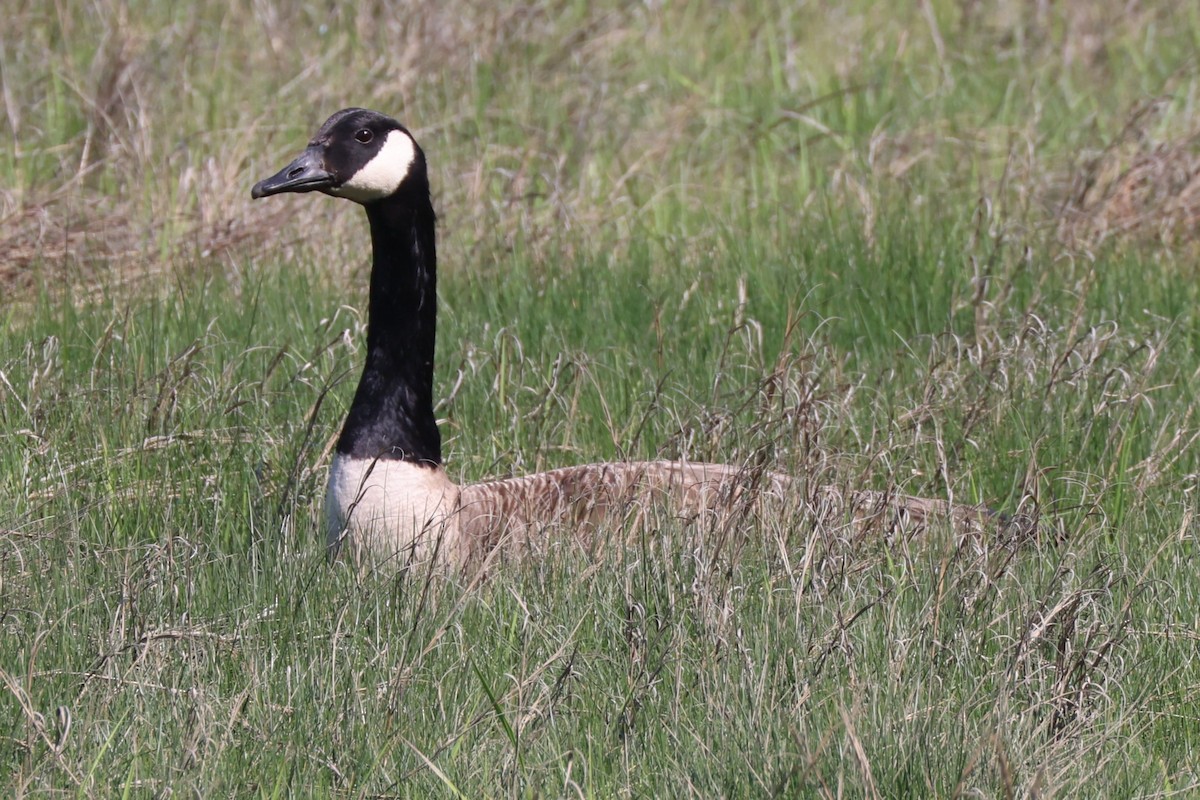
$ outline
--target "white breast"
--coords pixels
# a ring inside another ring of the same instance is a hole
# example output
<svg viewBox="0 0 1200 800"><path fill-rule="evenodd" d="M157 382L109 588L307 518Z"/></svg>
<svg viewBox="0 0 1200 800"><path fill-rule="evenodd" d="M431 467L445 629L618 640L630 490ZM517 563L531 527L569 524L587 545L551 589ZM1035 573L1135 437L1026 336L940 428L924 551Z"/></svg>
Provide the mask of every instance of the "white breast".
<svg viewBox="0 0 1200 800"><path fill-rule="evenodd" d="M330 555L336 557L347 552L356 563L366 557L380 560L396 559L405 564L435 559L441 563L462 564L467 556L459 535L456 513L459 500L459 490L440 466L425 466L397 460L352 458L338 453L333 460L327 489L326 508Z"/></svg>

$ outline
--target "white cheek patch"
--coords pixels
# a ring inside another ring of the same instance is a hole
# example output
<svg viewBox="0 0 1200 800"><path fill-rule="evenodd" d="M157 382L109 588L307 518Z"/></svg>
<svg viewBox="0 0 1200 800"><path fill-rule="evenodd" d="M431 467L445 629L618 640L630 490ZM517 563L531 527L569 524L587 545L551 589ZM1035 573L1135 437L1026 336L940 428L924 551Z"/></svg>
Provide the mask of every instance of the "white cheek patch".
<svg viewBox="0 0 1200 800"><path fill-rule="evenodd" d="M377 154L333 193L359 203L365 203L385 198L393 194L407 176L416 155L413 140L402 131L394 130L389 132Z"/></svg>

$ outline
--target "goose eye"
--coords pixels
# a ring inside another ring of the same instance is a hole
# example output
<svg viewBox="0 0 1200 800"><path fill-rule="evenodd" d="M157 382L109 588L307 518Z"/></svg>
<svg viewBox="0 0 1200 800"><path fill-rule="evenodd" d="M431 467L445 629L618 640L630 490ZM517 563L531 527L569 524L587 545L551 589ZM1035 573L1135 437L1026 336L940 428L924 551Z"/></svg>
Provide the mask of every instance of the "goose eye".
<svg viewBox="0 0 1200 800"><path fill-rule="evenodd" d="M369 143L373 138L373 132L369 129L364 128L357 131L354 136L357 141L364 144Z"/></svg>

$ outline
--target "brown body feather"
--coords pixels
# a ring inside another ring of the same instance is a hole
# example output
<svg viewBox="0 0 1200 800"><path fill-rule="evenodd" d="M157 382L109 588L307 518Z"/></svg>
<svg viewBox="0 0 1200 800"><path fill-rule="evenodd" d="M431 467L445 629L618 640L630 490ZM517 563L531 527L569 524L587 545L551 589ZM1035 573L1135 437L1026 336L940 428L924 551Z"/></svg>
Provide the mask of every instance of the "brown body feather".
<svg viewBox="0 0 1200 800"><path fill-rule="evenodd" d="M459 551L474 561L499 548L508 553L540 548L552 536L567 532L591 550L604 544L603 538L615 528L634 533L648 514L664 511L683 521L710 525L755 518L774 518L791 513L796 520L836 530L848 528L855 533L876 529L891 535L916 535L932 524L945 524L959 536L976 533L1001 521L987 508L871 490L843 491L776 472L719 464L670 461L604 463L564 468L533 475L461 486L455 522L449 527Z"/></svg>

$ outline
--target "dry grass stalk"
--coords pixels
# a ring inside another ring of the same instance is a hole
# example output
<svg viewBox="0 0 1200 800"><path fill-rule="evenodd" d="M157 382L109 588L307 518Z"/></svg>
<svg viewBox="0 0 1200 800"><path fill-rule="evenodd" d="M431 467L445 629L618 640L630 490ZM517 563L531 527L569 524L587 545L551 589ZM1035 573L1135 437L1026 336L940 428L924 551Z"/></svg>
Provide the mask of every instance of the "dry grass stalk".
<svg viewBox="0 0 1200 800"><path fill-rule="evenodd" d="M1086 156L1070 175L1058 217L1058 235L1069 247L1090 250L1111 241L1143 242L1168 246L1195 245L1200 239L1200 129L1194 123L1181 133L1158 139L1150 129L1161 117L1163 103L1153 100L1134 109L1122 131L1098 153Z"/></svg>

